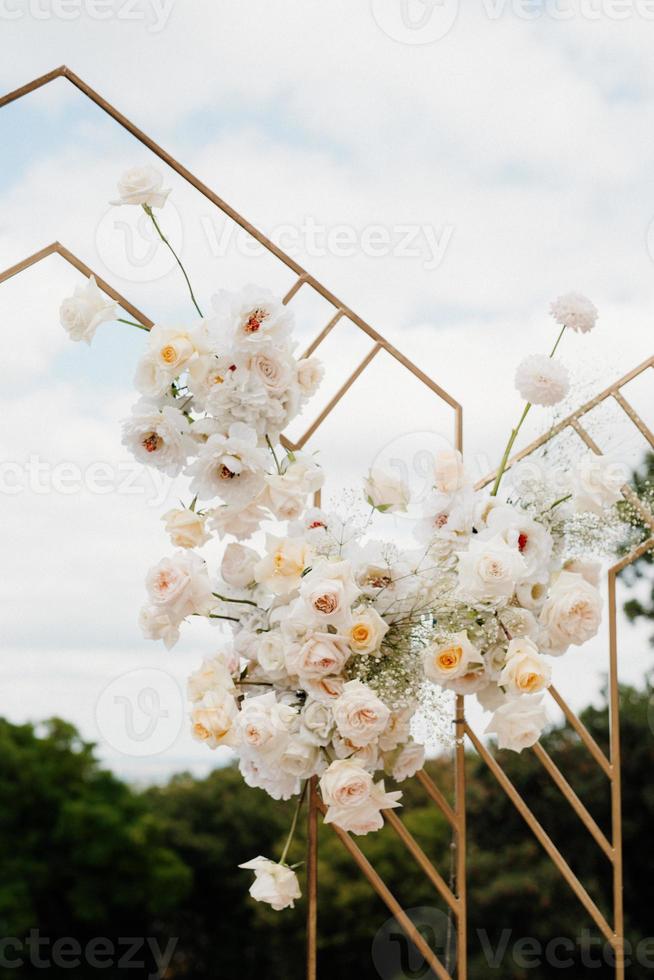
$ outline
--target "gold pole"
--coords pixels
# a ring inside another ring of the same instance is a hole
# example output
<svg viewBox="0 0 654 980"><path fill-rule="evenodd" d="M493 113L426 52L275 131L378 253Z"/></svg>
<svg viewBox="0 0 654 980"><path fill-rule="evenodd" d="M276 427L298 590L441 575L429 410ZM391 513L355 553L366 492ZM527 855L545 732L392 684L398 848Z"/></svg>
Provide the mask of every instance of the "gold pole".
<svg viewBox="0 0 654 980"><path fill-rule="evenodd" d="M457 820L456 843L457 848L456 859L456 893L459 904L457 919L457 980L467 980L467 892L466 869L467 864L466 843L466 812L465 731L464 697L457 694L455 724L456 743L455 752L455 809Z"/></svg>
<svg viewBox="0 0 654 980"><path fill-rule="evenodd" d="M315 776L310 779L309 796L308 827L307 860L307 969L306 974L307 980L317 980L317 866L318 844L318 812L317 779Z"/></svg>
<svg viewBox="0 0 654 980"><path fill-rule="evenodd" d="M613 844L614 933L615 971L616 980L625 980L624 937L623 880L621 788L621 771L619 683L617 657L616 570L611 568L608 574L609 610L610 700L610 754L612 770L611 781L612 836Z"/></svg>

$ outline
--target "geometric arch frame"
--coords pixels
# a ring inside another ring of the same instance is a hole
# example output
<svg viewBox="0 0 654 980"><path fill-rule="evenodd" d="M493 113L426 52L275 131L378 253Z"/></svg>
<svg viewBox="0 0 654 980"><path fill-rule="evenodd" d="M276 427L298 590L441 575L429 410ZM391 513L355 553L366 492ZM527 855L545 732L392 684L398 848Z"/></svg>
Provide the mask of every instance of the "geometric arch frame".
<svg viewBox="0 0 654 980"><path fill-rule="evenodd" d="M460 980L467 978L465 750L463 736L467 736L614 950L616 979L625 978L622 891L621 805L616 580L620 571L654 546L654 518L627 485L622 490L653 531L653 536L608 570L609 618L610 750L609 759L554 687L549 690L570 724L610 782L613 839L608 840L548 754L539 743L532 749L611 863L613 875L614 913L611 927L504 772L496 758L472 730L465 718L463 697L456 698L455 798L452 806L424 770L415 777L452 827L456 840L456 885L452 891L393 810L385 812L386 819L448 906L457 922L456 977ZM373 346L314 420L296 442L285 441L292 450L304 446L380 351L384 350L454 410L454 443L462 449L462 408L459 403L323 285L69 69L64 65L0 98L0 108L61 77L65 78L296 274L296 281L283 299L288 304L306 284L331 304L334 314L308 347L307 354L314 352L342 318L347 318L373 341ZM654 436L623 395L620 389L639 374L654 368L654 356L599 394L509 460L509 466L531 454L564 429L572 429L594 453L601 452L579 420L600 403L612 398L654 449ZM333 828L363 873L440 980L452 978L349 834ZM317 980L317 819L323 808L313 780L310 790L308 827L307 894L307 980ZM56 241L1 273L0 284L53 254L58 254L87 277L93 273L86 264ZM100 277L95 277L100 288L148 329L152 321ZM485 486L495 475L490 473L478 486Z"/></svg>

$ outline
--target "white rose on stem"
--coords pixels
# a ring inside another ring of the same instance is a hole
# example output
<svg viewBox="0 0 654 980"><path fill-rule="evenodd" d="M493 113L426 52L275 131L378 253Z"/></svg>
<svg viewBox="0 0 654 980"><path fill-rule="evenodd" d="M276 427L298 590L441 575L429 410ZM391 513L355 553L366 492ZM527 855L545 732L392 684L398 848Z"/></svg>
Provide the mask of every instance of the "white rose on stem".
<svg viewBox="0 0 654 980"><path fill-rule="evenodd" d="M286 480L285 476L277 474L269 474L264 477L266 490L263 500L277 519L283 521L294 521L300 517L305 507L306 501L306 493L299 489L294 485Z"/></svg>
<svg viewBox="0 0 654 980"><path fill-rule="evenodd" d="M329 806L325 819L325 823L333 823L346 832L362 835L381 829L384 823L382 811L400 806L399 800L402 795L400 791L386 793L383 781L373 785L367 798L355 806L348 805L342 806L337 805Z"/></svg>
<svg viewBox="0 0 654 980"><path fill-rule="evenodd" d="M329 744L334 727L333 713L328 703L308 698L300 714L300 721L304 739L314 745L325 746Z"/></svg>
<svg viewBox="0 0 654 980"><path fill-rule="evenodd" d="M463 488L466 482L462 454L457 449L442 449L436 453L434 461L434 487L439 493L450 495Z"/></svg>
<svg viewBox="0 0 654 980"><path fill-rule="evenodd" d="M341 759L331 763L320 779L320 789L323 800L326 805L342 808L354 808L367 801L372 791L373 785L373 777L363 766L359 761L351 759Z"/></svg>
<svg viewBox="0 0 654 980"><path fill-rule="evenodd" d="M466 631L461 631L452 635L451 639L444 642L434 642L428 645L423 654L423 663L425 675L432 683L440 684L462 676L467 673L473 668L483 671L483 658L481 653L468 638Z"/></svg>
<svg viewBox="0 0 654 980"><path fill-rule="evenodd" d="M303 398L309 398L316 392L324 376L324 367L318 358L312 357L301 359L297 361L296 370L296 380Z"/></svg>
<svg viewBox="0 0 654 980"><path fill-rule="evenodd" d="M413 741L406 744L401 750L394 761L391 772L392 778L397 782L401 782L415 775L418 771L422 769L425 761L425 746Z"/></svg>
<svg viewBox="0 0 654 980"><path fill-rule="evenodd" d="M546 651L553 655L560 655L571 645L581 645L597 634L601 620L602 600L598 590L591 585L579 574L564 571L558 576L542 609L539 621L545 632L543 640Z"/></svg>
<svg viewBox="0 0 654 980"><path fill-rule="evenodd" d="M340 673L350 655L350 650L343 638L326 632L315 632L303 645L297 644L288 650L286 656L286 667L289 674L300 678L303 683L309 680L316 680L329 675L336 675Z"/></svg>
<svg viewBox="0 0 654 980"><path fill-rule="evenodd" d="M350 625L348 629L347 636L350 647L354 653L362 655L376 654L380 651L381 643L389 628L388 624L377 612L372 606L361 606L353 611Z"/></svg>
<svg viewBox="0 0 654 980"><path fill-rule="evenodd" d="M598 317L598 310L591 301L582 294L572 292L558 297L550 306L550 313L560 325L581 333L588 332L594 328Z"/></svg>
<svg viewBox="0 0 654 980"><path fill-rule="evenodd" d="M206 530L204 516L188 508L177 508L166 512L161 519L165 521L165 530L169 534L172 543L175 547L190 548L200 547L208 541L210 537Z"/></svg>
<svg viewBox="0 0 654 980"><path fill-rule="evenodd" d="M256 751L265 757L278 759L285 748L294 723L297 718L297 712L290 706L277 702L275 692L271 692L251 698L246 698L242 705L239 720L240 741L246 746Z"/></svg>
<svg viewBox="0 0 654 980"><path fill-rule="evenodd" d="M515 386L523 399L535 405L552 406L563 400L568 393L570 385L568 372L564 365L559 361L546 355L534 354L526 357L518 366L515 376Z"/></svg>
<svg viewBox="0 0 654 980"><path fill-rule="evenodd" d="M277 863L264 857L260 856L250 861L239 865L240 868L254 871L255 879L249 890L251 897L257 901L270 905L276 911L280 911L286 908L293 908L295 901L301 897L301 891L297 877L294 871L286 865Z"/></svg>
<svg viewBox="0 0 654 980"><path fill-rule="evenodd" d="M281 538L271 535L267 535L266 542L266 554L256 565L254 570L255 580L275 595L286 595L296 590L302 581L302 575L309 564L311 552L307 543L302 538Z"/></svg>
<svg viewBox="0 0 654 980"><path fill-rule="evenodd" d="M146 574L146 586L151 603L160 609L173 620L179 622L186 617L196 613L206 615L214 604L211 587L205 562L192 551L178 551L171 557L163 559Z"/></svg>
<svg viewBox="0 0 654 980"><path fill-rule="evenodd" d="M540 654L535 644L529 639L525 637L511 640L508 646L505 666L500 676L499 683L508 693L516 695L533 694L539 693L549 686L551 678L551 668Z"/></svg>
<svg viewBox="0 0 654 980"><path fill-rule="evenodd" d="M191 712L192 728L192 734L195 739L205 744L213 750L221 745L236 747L239 743L237 728L239 712L235 699L232 694L224 690L208 690L201 699L194 704Z"/></svg>
<svg viewBox="0 0 654 980"><path fill-rule="evenodd" d="M267 461L265 451L259 448L256 431L243 423L237 422L230 425L227 435L217 434L211 435L200 449L197 460L187 468L186 473L192 477L191 492L204 499L217 496L229 504L242 507L254 501L264 484L264 474Z"/></svg>
<svg viewBox="0 0 654 980"><path fill-rule="evenodd" d="M199 669L190 674L187 683L187 692L189 700L193 702L200 701L209 690L222 691L234 691L234 682L231 673L224 658L220 655L210 659L205 659Z"/></svg>
<svg viewBox="0 0 654 980"><path fill-rule="evenodd" d="M246 784L253 788L261 788L276 800L287 800L298 794L301 788L300 780L294 775L284 772L276 764L268 765L262 755L241 745L239 749L239 770Z"/></svg>
<svg viewBox="0 0 654 980"><path fill-rule="evenodd" d="M364 497L372 507L384 513L406 512L409 501L409 491L405 482L379 469L372 469L364 482Z"/></svg>
<svg viewBox="0 0 654 980"><path fill-rule="evenodd" d="M138 363L135 378L135 386L141 394L153 398L163 395L170 387L172 383L182 372L195 353L195 347L188 331L156 325L149 331L147 351Z"/></svg>
<svg viewBox="0 0 654 980"><path fill-rule="evenodd" d="M171 189L163 190L163 177L157 169L150 165L138 167L133 167L125 171L118 182L119 199L109 202L113 205L146 205L150 207L163 207Z"/></svg>
<svg viewBox="0 0 654 980"><path fill-rule="evenodd" d="M235 588L245 588L254 582L254 570L259 558L257 552L253 549L238 543L232 542L226 546L221 563L220 572L222 579L229 585Z"/></svg>
<svg viewBox="0 0 654 980"><path fill-rule="evenodd" d="M517 582L526 577L527 565L518 550L508 545L499 534L488 540L472 539L467 551L457 552L458 560L458 594L466 602L499 605L505 602L513 596Z"/></svg>
<svg viewBox="0 0 654 980"><path fill-rule="evenodd" d="M602 516L606 509L623 499L621 488L628 480L628 471L623 463L610 456L590 453L581 458L575 481L573 503L577 512L589 511Z"/></svg>
<svg viewBox="0 0 654 980"><path fill-rule="evenodd" d="M300 735L295 735L290 738L279 758L278 765L282 771L295 776L300 779L305 779L316 774L325 765L324 760L321 767L321 761L323 754L318 746L310 742Z"/></svg>
<svg viewBox="0 0 654 980"><path fill-rule="evenodd" d="M342 695L336 701L333 709L336 726L341 736L347 739L356 747L363 747L374 741L385 729L390 716L390 710L374 693L371 689L358 680L346 682Z"/></svg>
<svg viewBox="0 0 654 980"><path fill-rule="evenodd" d="M538 741L547 723L547 715L543 705L542 696L526 696L513 701L509 701L499 707L494 713L486 730L486 734L496 734L499 748L520 752L524 749L532 746Z"/></svg>
<svg viewBox="0 0 654 980"><path fill-rule="evenodd" d="M137 461L161 470L171 477L179 476L193 447L189 434L189 424L183 413L173 406L166 406L160 409L150 402L141 399L134 408L130 417L123 422L122 431L122 442L133 454Z"/></svg>
<svg viewBox="0 0 654 980"><path fill-rule="evenodd" d="M85 284L76 287L72 296L64 299L60 307L60 322L73 341L84 341L89 345L99 325L103 322L115 320L118 315L118 305L113 301L108 299L97 285L95 278L91 276Z"/></svg>
<svg viewBox="0 0 654 980"><path fill-rule="evenodd" d="M305 609L316 623L336 625L349 623L351 616L351 604L361 592L354 581L351 565L346 561L328 561L323 559L318 561L303 578L300 588L300 597Z"/></svg>
<svg viewBox="0 0 654 980"><path fill-rule="evenodd" d="M141 610L139 616L139 625L144 637L151 640L162 640L167 650L172 649L179 640L180 634L177 622L173 622L166 612L156 606L146 605Z"/></svg>

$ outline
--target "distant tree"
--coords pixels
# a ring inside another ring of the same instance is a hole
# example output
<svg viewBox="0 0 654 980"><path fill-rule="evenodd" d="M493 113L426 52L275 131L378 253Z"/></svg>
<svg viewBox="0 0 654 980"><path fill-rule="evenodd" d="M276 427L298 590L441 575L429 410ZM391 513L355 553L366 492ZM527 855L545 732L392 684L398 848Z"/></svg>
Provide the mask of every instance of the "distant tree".
<svg viewBox="0 0 654 980"><path fill-rule="evenodd" d="M645 584L645 590L649 590L646 597L631 597L624 603L624 610L628 618L633 622L640 620L654 621L654 577L652 570L654 563L654 550L649 550L631 566L626 569L623 573L624 580L632 586L639 582ZM635 490L642 499L649 501L650 507L654 502L654 453L648 453L645 458L642 467L633 474L632 481ZM651 530L645 526L643 522L639 522L643 537L651 535ZM654 644L654 632L650 637L650 643Z"/></svg>

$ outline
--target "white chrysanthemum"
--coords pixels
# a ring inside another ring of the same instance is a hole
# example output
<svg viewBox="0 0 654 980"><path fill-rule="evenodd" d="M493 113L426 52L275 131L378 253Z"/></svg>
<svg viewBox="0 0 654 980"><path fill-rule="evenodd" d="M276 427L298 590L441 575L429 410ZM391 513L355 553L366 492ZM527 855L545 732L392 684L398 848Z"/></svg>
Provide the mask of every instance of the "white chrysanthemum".
<svg viewBox="0 0 654 980"><path fill-rule="evenodd" d="M515 377L515 387L526 401L538 405L551 406L561 401L566 395L569 389L569 376L566 368L558 361L545 355L536 355L527 356L518 366Z"/></svg>
<svg viewBox="0 0 654 980"><path fill-rule="evenodd" d="M588 332L595 326L598 315L597 309L589 299L581 294L572 292L561 296L551 303L550 313L559 324L575 331L583 333Z"/></svg>
<svg viewBox="0 0 654 980"><path fill-rule="evenodd" d="M179 475L186 462L193 445L189 433L189 424L183 413L173 406L165 406L161 408L143 398L135 405L131 417L124 421L122 441L132 452L139 462L158 468L172 477Z"/></svg>
<svg viewBox="0 0 654 980"><path fill-rule="evenodd" d="M187 470L187 474L192 477L191 491L203 499L216 496L237 507L243 507L254 501L264 484L264 476L267 459L264 450L257 447L257 433L245 424L238 422L230 425L228 435L212 434L200 450L197 460Z"/></svg>

